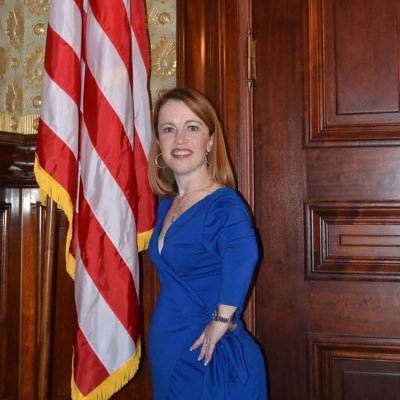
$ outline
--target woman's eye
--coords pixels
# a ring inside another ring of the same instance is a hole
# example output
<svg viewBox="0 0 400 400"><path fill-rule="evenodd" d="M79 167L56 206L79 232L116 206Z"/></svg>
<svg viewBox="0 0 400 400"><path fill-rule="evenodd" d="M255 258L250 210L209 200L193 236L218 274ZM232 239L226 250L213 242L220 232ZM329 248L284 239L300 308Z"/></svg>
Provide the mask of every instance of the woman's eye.
<svg viewBox="0 0 400 400"><path fill-rule="evenodd" d="M171 133L175 130L171 127L166 127L164 128L163 128L162 132L165 133Z"/></svg>
<svg viewBox="0 0 400 400"><path fill-rule="evenodd" d="M188 128L189 131L192 132L197 132L199 129L200 128L196 125L189 125Z"/></svg>

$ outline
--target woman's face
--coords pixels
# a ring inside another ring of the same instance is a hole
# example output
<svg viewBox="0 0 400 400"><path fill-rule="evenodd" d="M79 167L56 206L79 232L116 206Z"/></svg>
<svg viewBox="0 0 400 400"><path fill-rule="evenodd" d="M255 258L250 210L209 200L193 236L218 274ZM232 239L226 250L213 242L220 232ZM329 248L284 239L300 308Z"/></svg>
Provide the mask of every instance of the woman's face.
<svg viewBox="0 0 400 400"><path fill-rule="evenodd" d="M159 111L158 126L159 144L164 161L177 177L182 176L191 176L195 178L197 174L207 172L206 153L211 151L213 140L213 135L210 136L208 128L202 120L195 114L190 109L183 101L175 100L168 100Z"/></svg>

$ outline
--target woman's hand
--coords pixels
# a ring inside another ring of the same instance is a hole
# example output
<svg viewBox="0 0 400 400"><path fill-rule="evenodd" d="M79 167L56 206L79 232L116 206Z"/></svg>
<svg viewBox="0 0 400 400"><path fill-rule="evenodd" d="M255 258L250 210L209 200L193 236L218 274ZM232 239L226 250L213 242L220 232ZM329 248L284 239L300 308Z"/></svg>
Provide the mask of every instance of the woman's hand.
<svg viewBox="0 0 400 400"><path fill-rule="evenodd" d="M190 349L191 351L196 349L200 346L202 346L198 359L198 361L204 360L204 365L206 365L211 361L214 350L216 345L228 329L234 330L236 326L231 322L222 322L213 320L206 326L203 333L199 337L193 344ZM231 318L237 309L237 307L223 304L219 304L217 310L217 314L227 319L231 319Z"/></svg>
<svg viewBox="0 0 400 400"><path fill-rule="evenodd" d="M203 332L190 348L191 351L196 349L200 346L202 346L198 359L198 361L204 360L204 365L207 365L211 360L215 347L217 343L232 325L231 323L224 323L215 321L211 321L206 327Z"/></svg>

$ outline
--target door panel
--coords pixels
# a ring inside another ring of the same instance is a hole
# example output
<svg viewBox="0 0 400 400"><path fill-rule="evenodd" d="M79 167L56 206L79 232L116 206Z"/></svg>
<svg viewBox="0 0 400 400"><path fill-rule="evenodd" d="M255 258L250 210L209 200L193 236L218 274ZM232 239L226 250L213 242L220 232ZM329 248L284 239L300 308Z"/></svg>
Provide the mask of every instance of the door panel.
<svg viewBox="0 0 400 400"><path fill-rule="evenodd" d="M271 400L311 399L320 400L398 399L400 380L400 341L400 148L399 79L399 0L291 0L271 1L253 0L253 23L257 44L257 79L254 92L255 190L255 216L262 240L263 256L256 288L256 331L268 358Z"/></svg>
<svg viewBox="0 0 400 400"><path fill-rule="evenodd" d="M399 2L395 0L367 0L309 0L307 26L309 34L305 44L308 48L308 61L306 70L306 84L308 79L310 104L307 108L309 126L306 130L306 142L309 146L346 145L369 145L371 141L389 138L398 139L400 135L399 128L400 116L399 109L399 21ZM380 143L386 145L384 141Z"/></svg>

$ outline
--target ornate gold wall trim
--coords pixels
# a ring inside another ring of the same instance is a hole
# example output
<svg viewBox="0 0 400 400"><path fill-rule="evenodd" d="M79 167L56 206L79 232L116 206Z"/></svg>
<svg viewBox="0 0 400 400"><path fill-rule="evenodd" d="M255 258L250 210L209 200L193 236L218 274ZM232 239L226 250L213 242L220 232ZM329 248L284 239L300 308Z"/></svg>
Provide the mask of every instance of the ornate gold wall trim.
<svg viewBox="0 0 400 400"><path fill-rule="evenodd" d="M38 119L38 115L35 114L19 116L15 116L0 112L0 131L19 133L28 134L33 134L37 133Z"/></svg>

